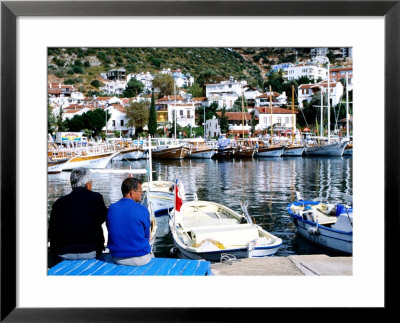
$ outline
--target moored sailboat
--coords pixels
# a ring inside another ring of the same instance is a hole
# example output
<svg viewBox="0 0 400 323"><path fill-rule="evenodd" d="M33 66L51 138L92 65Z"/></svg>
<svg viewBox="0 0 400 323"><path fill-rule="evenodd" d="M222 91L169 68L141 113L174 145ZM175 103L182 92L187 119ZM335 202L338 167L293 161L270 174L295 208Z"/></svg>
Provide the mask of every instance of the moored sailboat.
<svg viewBox="0 0 400 323"><path fill-rule="evenodd" d="M302 156L305 150L305 146L301 144L297 143L294 142L295 135L296 133L295 128L295 124L294 119L295 121L294 114L294 87L292 84L292 128L291 139L291 143L285 147L283 151L282 156L288 156L293 157L297 156L298 157Z"/></svg>
<svg viewBox="0 0 400 323"><path fill-rule="evenodd" d="M257 157L281 157L283 153L285 147L279 144L273 144L272 139L273 141L273 134L272 113L272 90L270 85L269 89L270 103L271 120L270 131L270 137L269 142L262 140L258 141L257 146L257 151L254 156Z"/></svg>

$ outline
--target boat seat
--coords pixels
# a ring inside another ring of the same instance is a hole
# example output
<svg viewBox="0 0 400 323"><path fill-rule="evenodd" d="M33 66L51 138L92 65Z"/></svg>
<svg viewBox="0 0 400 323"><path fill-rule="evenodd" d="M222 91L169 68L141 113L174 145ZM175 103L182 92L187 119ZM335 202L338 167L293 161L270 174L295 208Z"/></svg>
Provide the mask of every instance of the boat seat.
<svg viewBox="0 0 400 323"><path fill-rule="evenodd" d="M236 224L239 222L235 219L229 218L223 218L219 217L213 212L196 212L191 216L187 216L185 217L181 226L185 231L189 231L193 228L208 226L229 225Z"/></svg>
<svg viewBox="0 0 400 323"><path fill-rule="evenodd" d="M258 231L257 227L251 224L236 224L232 225L227 225L223 226L219 225L194 228L189 232L195 245L199 245L203 241L207 239L217 241L226 247L231 246L245 245L249 242L259 237Z"/></svg>

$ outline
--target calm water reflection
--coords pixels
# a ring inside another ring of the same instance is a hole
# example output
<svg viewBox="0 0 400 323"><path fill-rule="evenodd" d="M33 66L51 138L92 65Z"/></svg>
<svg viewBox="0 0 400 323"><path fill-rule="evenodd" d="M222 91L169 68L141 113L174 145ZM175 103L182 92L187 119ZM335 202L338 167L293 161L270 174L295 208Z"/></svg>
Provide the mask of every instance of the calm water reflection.
<svg viewBox="0 0 400 323"><path fill-rule="evenodd" d="M297 235L294 227L285 209L288 203L295 199L295 190L299 191L304 198L312 199L317 198L334 202L344 202L344 194L353 194L352 177L352 157L322 158L295 158L272 158L226 161L185 159L181 160L159 161L153 160L154 177L164 180L172 180L179 178L184 184L186 193L197 192L198 198L223 204L235 210L240 211L240 201L243 197L248 205L249 214L256 219L256 223L283 240L283 244L276 256L286 256L294 254L317 254L324 253L330 255L334 254L313 244ZM121 198L120 186L126 175L112 174L93 174L93 190L103 194L106 205L115 202ZM49 214L52 205L57 198L70 192L69 171L59 174L48 174L48 210ZM163 237L158 237L154 247L154 252L157 257L173 257L170 251L173 246L172 238L170 234ZM147 164L146 160L138 161L115 161L109 164L107 168L146 168ZM146 180L145 175L138 175L142 180ZM166 226L166 221L158 225Z"/></svg>

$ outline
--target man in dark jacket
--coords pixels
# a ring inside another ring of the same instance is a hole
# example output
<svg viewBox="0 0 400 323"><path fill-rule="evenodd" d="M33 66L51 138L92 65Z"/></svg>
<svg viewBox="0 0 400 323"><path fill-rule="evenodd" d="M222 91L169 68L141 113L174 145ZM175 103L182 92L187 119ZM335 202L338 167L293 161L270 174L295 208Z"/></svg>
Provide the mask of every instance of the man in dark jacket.
<svg viewBox="0 0 400 323"><path fill-rule="evenodd" d="M91 173L89 169L83 168L77 168L72 171L70 177L72 192L58 199L53 205L50 217L48 235L49 233L50 249L53 259L56 263L65 259L92 259L101 254L104 249L104 238L102 226L106 218L107 211L102 194L91 191L92 187Z"/></svg>

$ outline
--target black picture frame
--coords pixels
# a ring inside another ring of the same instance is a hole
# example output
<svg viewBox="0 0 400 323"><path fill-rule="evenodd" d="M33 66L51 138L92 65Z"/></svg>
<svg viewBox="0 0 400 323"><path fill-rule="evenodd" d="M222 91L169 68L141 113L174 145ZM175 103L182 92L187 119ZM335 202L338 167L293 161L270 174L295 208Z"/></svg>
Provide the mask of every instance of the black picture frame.
<svg viewBox="0 0 400 323"><path fill-rule="evenodd" d="M204 16L380 16L385 18L385 83L384 178L384 206L377 207L376 212L385 212L385 311L393 309L394 303L390 289L399 285L398 275L392 274L397 244L392 240L399 236L399 214L395 205L399 198L399 123L400 99L399 83L400 67L399 61L400 55L400 1L370 1L366 0L354 1L281 1L264 0L254 1L197 1L99 1L2 1L1 6L1 296L1 321L10 322L75 322L94 321L98 322L153 321L227 321L239 316L243 309L221 308L180 308L178 299L176 308L93 308L17 308L16 221L16 192L17 162L16 147L17 141L14 135L18 126L16 122L16 54L16 18L21 16ZM257 309L251 318L263 314L262 309ZM274 309L284 315L286 309Z"/></svg>

